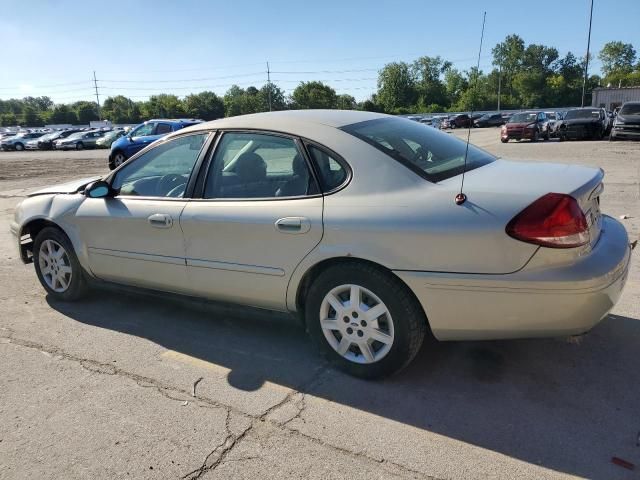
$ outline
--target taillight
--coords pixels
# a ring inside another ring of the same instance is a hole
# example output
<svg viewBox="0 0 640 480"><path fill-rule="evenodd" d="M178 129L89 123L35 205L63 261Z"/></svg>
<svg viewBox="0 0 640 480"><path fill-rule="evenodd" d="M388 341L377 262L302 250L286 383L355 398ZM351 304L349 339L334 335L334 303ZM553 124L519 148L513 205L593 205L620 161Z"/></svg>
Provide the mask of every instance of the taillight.
<svg viewBox="0 0 640 480"><path fill-rule="evenodd" d="M548 193L534 202L514 217L506 227L506 233L512 237L522 241L548 247L559 248L569 248L581 246L589 242L588 224L585 217L575 198L565 194L553 193Z"/></svg>

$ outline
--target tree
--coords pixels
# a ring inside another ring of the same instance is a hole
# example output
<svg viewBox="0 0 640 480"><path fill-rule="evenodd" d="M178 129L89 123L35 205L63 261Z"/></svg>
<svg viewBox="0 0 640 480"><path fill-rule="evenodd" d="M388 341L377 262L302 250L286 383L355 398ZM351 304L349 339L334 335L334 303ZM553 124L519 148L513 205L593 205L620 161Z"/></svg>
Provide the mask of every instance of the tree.
<svg viewBox="0 0 640 480"><path fill-rule="evenodd" d="M0 123L2 127L16 126L18 123L17 118L15 114L11 112L12 113L4 113L0 114Z"/></svg>
<svg viewBox="0 0 640 480"><path fill-rule="evenodd" d="M180 99L176 95L168 94L161 94L151 96L148 101L142 103L141 110L143 117L148 119L153 118L176 118L185 116L185 112L184 107Z"/></svg>
<svg viewBox="0 0 640 480"><path fill-rule="evenodd" d="M209 91L205 91L187 96L184 100L184 106L187 116L205 120L213 120L224 116L225 110L223 100L213 92Z"/></svg>
<svg viewBox="0 0 640 480"><path fill-rule="evenodd" d="M408 108L414 104L416 97L416 89L415 80L407 63L403 62L396 62L385 65L378 75L378 90L377 94L378 102L386 112L392 113L396 112L399 108Z"/></svg>
<svg viewBox="0 0 640 480"><path fill-rule="evenodd" d="M620 41L613 41L605 44L597 56L602 61L602 72L606 78L613 76L625 75L631 73L634 69L634 65L636 61L636 52L632 44L626 44Z"/></svg>
<svg viewBox="0 0 640 480"><path fill-rule="evenodd" d="M297 86L292 95L293 104L295 109L332 109L337 107L337 95L334 89L324 83L317 81L310 81L308 82L302 82Z"/></svg>
<svg viewBox="0 0 640 480"><path fill-rule="evenodd" d="M124 96L120 95L113 97L109 97L104 101L102 109L102 117L118 124L135 123L139 123L141 120L140 108L139 104Z"/></svg>
<svg viewBox="0 0 640 480"><path fill-rule="evenodd" d="M435 57L423 56L414 61L411 67L411 73L415 83L415 87L417 98L417 109L421 111L426 110L426 106L432 104L446 105L448 103L446 87L442 81L441 75L451 68L451 63L443 60L440 56Z"/></svg>
<svg viewBox="0 0 640 480"><path fill-rule="evenodd" d="M36 110L36 109L31 106L26 106L23 111L20 123L26 126L31 127L36 127L43 126L43 123Z"/></svg>
<svg viewBox="0 0 640 480"><path fill-rule="evenodd" d="M56 124L78 124L78 119L76 113L69 106L65 104L60 104L55 106L50 117L49 122Z"/></svg>
<svg viewBox="0 0 640 480"><path fill-rule="evenodd" d="M97 112L97 105L95 102L83 101L79 101L72 104L71 107L75 112L78 118L78 122L81 124L88 124L92 121L100 119Z"/></svg>
<svg viewBox="0 0 640 480"><path fill-rule="evenodd" d="M269 111L269 93L271 96L271 110L274 111L284 110L288 108L287 102L283 91L273 83L266 83L260 90L258 94L260 98L261 111Z"/></svg>
<svg viewBox="0 0 640 480"><path fill-rule="evenodd" d="M350 95L346 94L342 94L337 97L337 108L344 110L353 110L357 108L357 103L354 97Z"/></svg>

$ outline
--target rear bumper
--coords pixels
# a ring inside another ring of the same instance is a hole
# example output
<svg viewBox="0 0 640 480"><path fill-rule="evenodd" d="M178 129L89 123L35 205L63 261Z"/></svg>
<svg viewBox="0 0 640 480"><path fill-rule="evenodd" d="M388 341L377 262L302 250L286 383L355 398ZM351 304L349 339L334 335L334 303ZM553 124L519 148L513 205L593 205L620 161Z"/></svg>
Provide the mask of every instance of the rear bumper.
<svg viewBox="0 0 640 480"><path fill-rule="evenodd" d="M570 264L553 267L525 268L515 273L502 275L449 274L400 271L395 272L413 291L424 308L434 335L441 340L471 340L561 336L581 334L589 330L605 317L619 299L627 278L631 252L625 227L611 217L603 216L602 235L592 251Z"/></svg>

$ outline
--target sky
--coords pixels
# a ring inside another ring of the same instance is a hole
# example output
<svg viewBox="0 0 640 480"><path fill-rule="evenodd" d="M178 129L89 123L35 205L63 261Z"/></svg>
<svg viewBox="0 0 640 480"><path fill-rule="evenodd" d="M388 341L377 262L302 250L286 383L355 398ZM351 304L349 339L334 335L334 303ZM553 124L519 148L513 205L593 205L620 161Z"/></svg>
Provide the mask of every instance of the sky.
<svg viewBox="0 0 640 480"><path fill-rule="evenodd" d="M586 51L590 0L535 1L479 0L436 1L421 0L316 0L246 0L224 1L165 0L107 1L95 2L63 0L0 0L0 99L47 95L57 103L96 99L92 76L95 70L100 98L122 94L139 101L161 92L183 96L208 89L222 95L232 84L262 86L267 80L267 61L272 81L289 94L300 81L321 80L335 88L339 94L347 93L362 101L376 91L377 71L388 62L413 60L422 55L441 56L462 70L472 67L477 59L483 12L487 12L481 69L491 70L491 48L514 32L527 42L555 46L562 56L569 51L581 57ZM640 52L640 0L594 0L591 52L596 54L607 41L619 40L631 44ZM600 62L595 58L589 72L599 74Z"/></svg>

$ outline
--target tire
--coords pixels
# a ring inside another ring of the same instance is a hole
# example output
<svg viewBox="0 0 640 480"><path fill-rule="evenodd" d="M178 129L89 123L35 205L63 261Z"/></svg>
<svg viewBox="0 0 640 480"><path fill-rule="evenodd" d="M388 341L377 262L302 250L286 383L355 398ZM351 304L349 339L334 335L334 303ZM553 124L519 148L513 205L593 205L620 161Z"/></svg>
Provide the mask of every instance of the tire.
<svg viewBox="0 0 640 480"><path fill-rule="evenodd" d="M23 144L21 143L16 143L14 146L15 150L18 151L23 151L25 148Z"/></svg>
<svg viewBox="0 0 640 480"><path fill-rule="evenodd" d="M534 142L538 142L539 140L539 131L536 129L534 133L534 135L531 141Z"/></svg>
<svg viewBox="0 0 640 480"><path fill-rule="evenodd" d="M78 142L76 145L76 150L82 150L84 149L84 145L83 142Z"/></svg>
<svg viewBox="0 0 640 480"><path fill-rule="evenodd" d="M609 135L609 142L613 142L617 140L615 135L611 132Z"/></svg>
<svg viewBox="0 0 640 480"><path fill-rule="evenodd" d="M410 291L399 279L375 267L364 264L335 265L324 271L315 279L308 292L305 313L307 329L317 348L332 365L354 376L367 379L381 378L396 373L408 365L420 349L427 330L427 320L421 307ZM352 309L350 298L355 286L361 293L360 302ZM375 317L367 317L366 311L375 309L382 312ZM321 317L329 318L322 327ZM367 354L358 344L366 345ZM338 352L343 347L344 353Z"/></svg>
<svg viewBox="0 0 640 480"><path fill-rule="evenodd" d="M111 168L114 169L118 167L127 160L126 156L122 152L118 151L113 155L113 159L110 165Z"/></svg>
<svg viewBox="0 0 640 480"><path fill-rule="evenodd" d="M506 143L510 140L507 138L502 138L501 136L501 141L502 143Z"/></svg>
<svg viewBox="0 0 640 480"><path fill-rule="evenodd" d="M38 279L49 296L61 301L74 301L83 297L88 289L83 269L80 265L72 245L66 235L56 227L47 227L38 233L34 242L33 251L35 268ZM60 251L60 247L64 251L56 258ZM64 272L65 267L69 269L68 273Z"/></svg>
<svg viewBox="0 0 640 480"><path fill-rule="evenodd" d="M549 141L551 137L550 138L550 134L548 130L543 137L544 142L545 141Z"/></svg>

